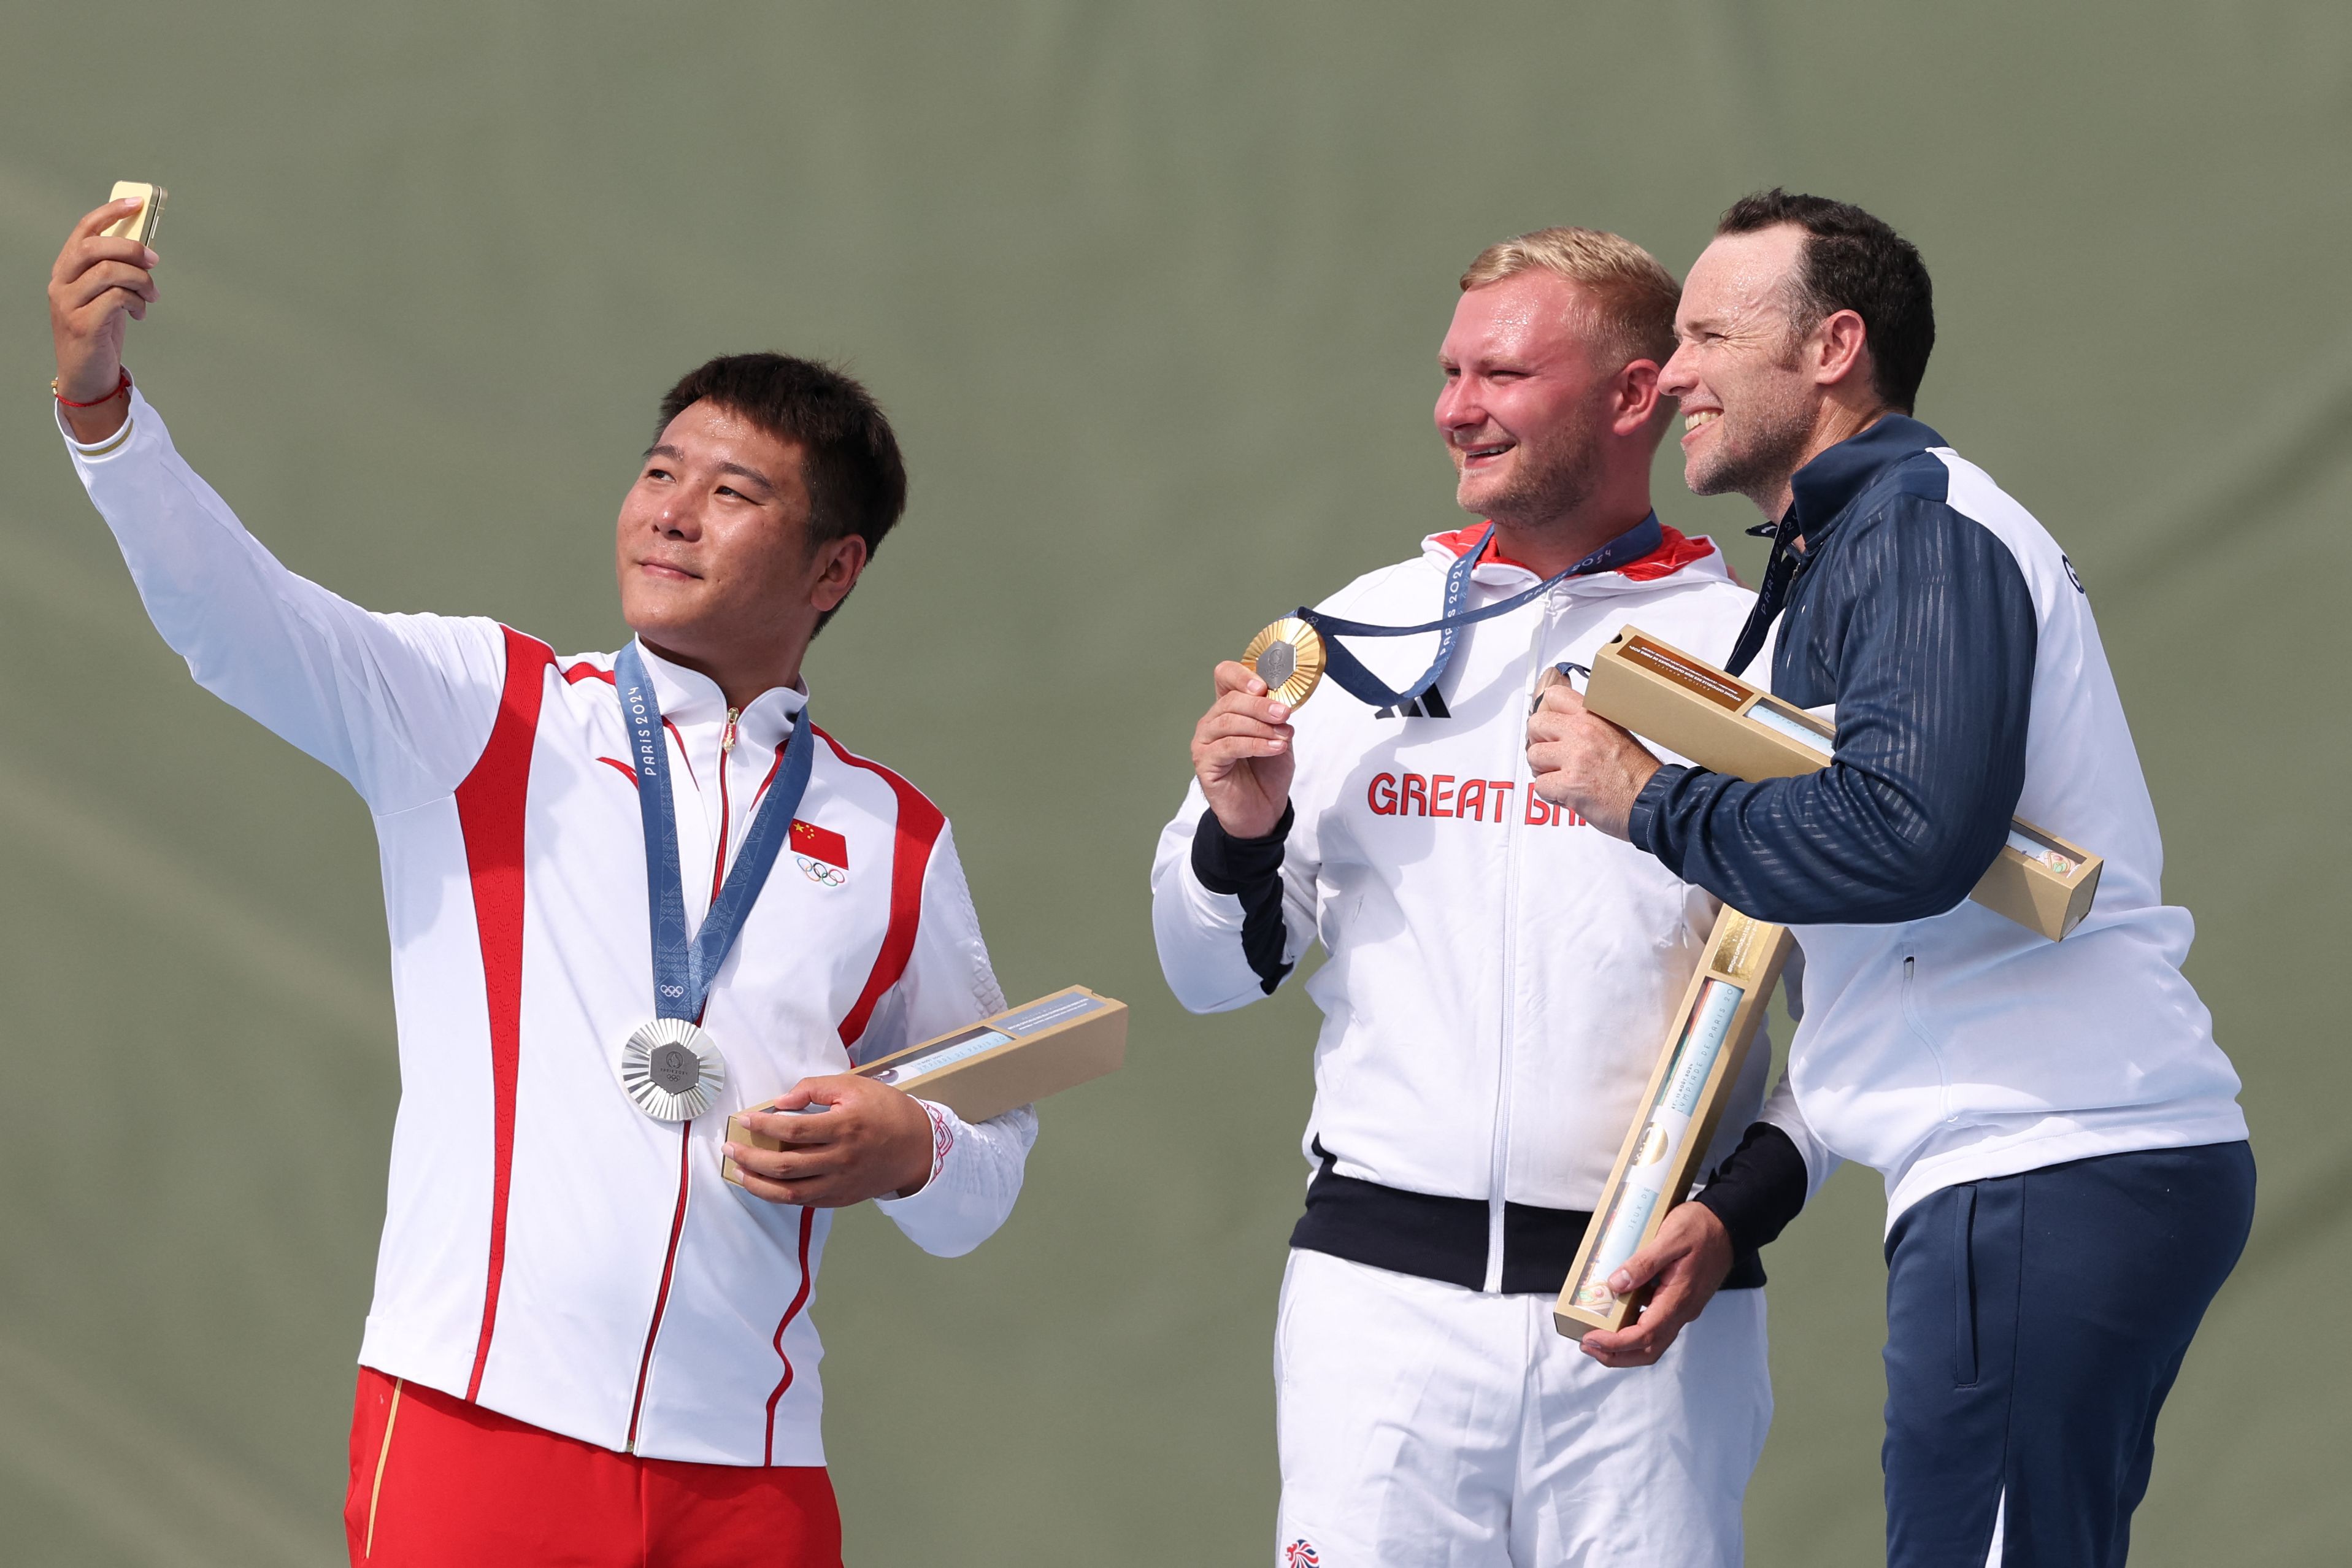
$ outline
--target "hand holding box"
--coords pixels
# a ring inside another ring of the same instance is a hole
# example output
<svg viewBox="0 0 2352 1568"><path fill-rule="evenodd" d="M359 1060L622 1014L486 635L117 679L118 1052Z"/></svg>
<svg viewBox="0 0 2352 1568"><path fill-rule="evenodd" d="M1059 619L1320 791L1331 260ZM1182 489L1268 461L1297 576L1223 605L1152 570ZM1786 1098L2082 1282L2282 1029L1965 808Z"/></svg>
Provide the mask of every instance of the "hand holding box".
<svg viewBox="0 0 2352 1568"><path fill-rule="evenodd" d="M1123 1064L1128 1009L1121 1002L1074 986L856 1068L856 1073L946 1107L968 1122L982 1121L1108 1073ZM727 1139L754 1148L776 1150L782 1144L751 1131L739 1114L729 1119ZM730 1182L739 1180L734 1162L726 1159L721 1173Z"/></svg>
<svg viewBox="0 0 2352 1568"><path fill-rule="evenodd" d="M1655 1237L1671 1208L1687 1199L1793 942L1785 928L1759 921L1726 905L1707 940L1706 961L1693 976L1629 1132L1555 1307L1555 1323L1562 1334L1580 1340L1591 1330L1618 1331L1631 1321L1646 1296L1646 1289L1620 1299L1607 1283L1619 1266Z"/></svg>

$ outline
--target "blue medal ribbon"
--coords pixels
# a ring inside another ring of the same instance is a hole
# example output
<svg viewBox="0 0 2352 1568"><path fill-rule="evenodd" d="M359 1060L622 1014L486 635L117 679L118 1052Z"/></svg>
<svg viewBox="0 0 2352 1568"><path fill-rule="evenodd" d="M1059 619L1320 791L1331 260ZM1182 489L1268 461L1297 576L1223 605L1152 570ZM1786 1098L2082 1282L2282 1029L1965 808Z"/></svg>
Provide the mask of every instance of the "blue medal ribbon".
<svg viewBox="0 0 2352 1568"><path fill-rule="evenodd" d="M1402 708L1436 682L1448 666L1459 628L1505 614L1541 595L1570 577L1616 570L1663 547L1663 528L1654 514L1564 571L1516 595L1475 611L1462 611L1475 568L1494 537L1495 526L1491 522L1476 542L1448 569L1441 618L1417 626L1386 626L1347 620L1301 606L1296 616L1314 627L1325 644L1326 675L1361 701L1379 708ZM1403 637L1434 632L1441 635L1435 656L1429 668L1401 690L1389 689L1336 639L1339 637Z"/></svg>
<svg viewBox="0 0 2352 1568"><path fill-rule="evenodd" d="M754 812L736 860L690 943L687 935L681 863L658 699L634 641L615 658L616 690L630 735L646 845L657 1017L696 1022L702 1012L709 991L784 842L811 776L814 751L812 723L805 705L786 740L782 770Z"/></svg>

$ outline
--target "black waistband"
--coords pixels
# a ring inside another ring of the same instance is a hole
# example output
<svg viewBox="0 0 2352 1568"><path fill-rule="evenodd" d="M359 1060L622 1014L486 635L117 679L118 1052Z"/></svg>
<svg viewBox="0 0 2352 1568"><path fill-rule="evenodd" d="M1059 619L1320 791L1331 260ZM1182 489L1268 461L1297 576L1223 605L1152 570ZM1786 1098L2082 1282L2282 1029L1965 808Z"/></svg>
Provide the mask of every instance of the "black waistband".
<svg viewBox="0 0 2352 1568"><path fill-rule="evenodd" d="M1290 1246L1388 1270L1445 1282L1474 1290L1483 1289L1487 1265L1488 1205L1486 1201L1412 1192L1339 1174L1319 1141L1313 1147L1323 1163L1307 1191L1306 1211L1293 1231ZM1592 1215L1588 1213L1506 1202L1500 1293L1557 1295L1562 1288ZM1723 1289L1753 1289L1766 1282L1759 1256L1753 1251L1738 1254Z"/></svg>

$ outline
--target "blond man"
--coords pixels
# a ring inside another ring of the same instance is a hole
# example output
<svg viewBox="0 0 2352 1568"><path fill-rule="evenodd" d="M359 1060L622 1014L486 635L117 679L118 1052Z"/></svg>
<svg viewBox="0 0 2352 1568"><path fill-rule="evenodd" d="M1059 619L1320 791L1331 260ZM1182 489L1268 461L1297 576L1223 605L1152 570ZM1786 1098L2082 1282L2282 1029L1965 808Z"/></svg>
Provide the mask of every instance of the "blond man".
<svg viewBox="0 0 2352 1568"><path fill-rule="evenodd" d="M1219 1012L1270 995L1319 939L1328 956L1307 987L1326 1016L1316 1047L1317 1099L1301 1144L1313 1172L1281 1291L1275 1358L1283 1490L1275 1555L1281 1565L1731 1564L1739 1560L1741 1499L1770 1418L1760 1267L1747 1252L1706 1314L1656 1359L1620 1334L1562 1339L1549 1313L1718 905L1711 896L1531 794L1523 732L1538 677L1559 661L1583 662L1627 620L1714 659L1727 656L1751 603L1712 543L1661 526L1649 505L1650 462L1674 410L1657 390L1680 289L1648 253L1615 235L1554 227L1490 247L1469 268L1439 358L1444 383L1433 411L1471 525L1429 534L1412 558L1349 584L1317 614L1396 627L1515 605L1439 635L1350 643L1364 669L1294 715L1239 663L1221 663L1192 745L1195 780L1161 838L1153 877L1156 934L1168 983L1189 1009ZM1725 1127L1748 1125L1769 1054L1759 1051Z"/></svg>

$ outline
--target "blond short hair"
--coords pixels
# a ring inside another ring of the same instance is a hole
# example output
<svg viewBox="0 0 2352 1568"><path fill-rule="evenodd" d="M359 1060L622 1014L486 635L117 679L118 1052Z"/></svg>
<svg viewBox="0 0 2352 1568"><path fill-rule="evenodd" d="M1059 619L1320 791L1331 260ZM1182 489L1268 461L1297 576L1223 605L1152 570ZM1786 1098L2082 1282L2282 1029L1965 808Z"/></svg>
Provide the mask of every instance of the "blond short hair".
<svg viewBox="0 0 2352 1568"><path fill-rule="evenodd" d="M1675 349L1674 322L1681 285L1646 249L1613 233L1572 226L1552 226L1519 236L1486 247L1461 276L1460 288L1465 292L1530 270L1544 269L1577 286L1590 299L1591 337L1612 372L1638 358L1664 363Z"/></svg>

